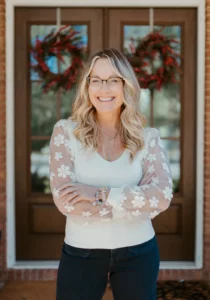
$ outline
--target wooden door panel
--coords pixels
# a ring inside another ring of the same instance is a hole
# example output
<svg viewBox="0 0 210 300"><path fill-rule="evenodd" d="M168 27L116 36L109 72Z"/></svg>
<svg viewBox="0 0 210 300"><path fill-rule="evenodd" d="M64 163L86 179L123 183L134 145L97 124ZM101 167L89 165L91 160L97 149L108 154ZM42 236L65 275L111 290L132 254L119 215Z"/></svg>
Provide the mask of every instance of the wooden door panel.
<svg viewBox="0 0 210 300"><path fill-rule="evenodd" d="M154 8L154 25L165 26L180 26L181 32L182 76L180 86L180 102L181 106L180 119L180 151L181 155L180 160L180 177L179 192L175 194L170 208L153 220L153 222L159 243L161 260L182 260L189 261L194 260L195 217L195 198L196 194L195 185L196 163L196 102L196 24L196 9L158 9ZM124 52L124 26L149 26L149 9L133 9L109 9L109 42L108 46L116 48Z"/></svg>
<svg viewBox="0 0 210 300"><path fill-rule="evenodd" d="M31 79L29 72L29 47L30 43L32 26L48 26L56 24L56 8L17 8L15 12L15 45L16 49L15 64L15 108L16 154L16 163L15 167L16 187L16 256L18 260L55 259L59 259L61 246L64 239L65 223L65 217L58 211L53 202L51 193L47 193L39 192L38 188L40 184L38 181L36 188L32 187L31 170L31 160L32 146L40 141L48 142L53 126L50 126L49 131L47 135L40 131L41 135L33 136L31 128L32 112ZM102 9L93 9L61 8L61 21L62 25L77 25L81 24L87 27L87 50L89 55L102 48L103 43L102 34ZM61 118L60 108L61 106L60 100L56 99L56 122ZM38 167L42 168L41 161Z"/></svg>

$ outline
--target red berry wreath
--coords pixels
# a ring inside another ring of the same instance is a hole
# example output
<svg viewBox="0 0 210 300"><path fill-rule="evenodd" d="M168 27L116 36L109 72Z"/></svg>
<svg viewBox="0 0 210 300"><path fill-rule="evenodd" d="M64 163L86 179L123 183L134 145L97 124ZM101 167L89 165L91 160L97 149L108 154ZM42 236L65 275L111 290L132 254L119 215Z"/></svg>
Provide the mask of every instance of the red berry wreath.
<svg viewBox="0 0 210 300"><path fill-rule="evenodd" d="M160 90L162 86L171 83L175 83L179 81L179 76L181 72L180 66L178 60L181 56L174 49L173 43L174 44L179 42L174 39L167 37L159 32L151 32L147 36L138 43L137 47L134 47L133 39L132 41L131 48L132 54L129 55L128 58L134 66L134 70L142 88L152 90L156 89Z"/></svg>
<svg viewBox="0 0 210 300"><path fill-rule="evenodd" d="M43 39L42 41L38 39L36 40L35 45L30 47L30 51L37 63L37 64L30 66L38 74L43 83L42 86L45 93L50 89L55 90L61 89L65 90L69 90L72 86L76 82L80 68L83 66L83 61L85 58L86 53L86 49L80 46L81 42L77 32L70 26L67 31L67 26L60 28L55 34L54 30ZM47 64L47 60L51 57L56 57L60 62L64 62L64 56L66 55L71 58L71 64L64 72L60 73L53 73Z"/></svg>

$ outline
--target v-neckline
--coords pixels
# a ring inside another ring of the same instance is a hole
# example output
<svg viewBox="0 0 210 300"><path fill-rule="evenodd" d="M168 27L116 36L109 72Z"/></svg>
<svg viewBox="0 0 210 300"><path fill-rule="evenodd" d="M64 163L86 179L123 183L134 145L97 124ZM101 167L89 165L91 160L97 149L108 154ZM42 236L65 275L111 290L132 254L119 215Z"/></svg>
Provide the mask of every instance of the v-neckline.
<svg viewBox="0 0 210 300"><path fill-rule="evenodd" d="M117 162L125 155L127 149L125 148L121 155L116 159L112 161L109 161L102 157L98 152L99 151L96 151L96 155L103 161L109 163L109 164Z"/></svg>

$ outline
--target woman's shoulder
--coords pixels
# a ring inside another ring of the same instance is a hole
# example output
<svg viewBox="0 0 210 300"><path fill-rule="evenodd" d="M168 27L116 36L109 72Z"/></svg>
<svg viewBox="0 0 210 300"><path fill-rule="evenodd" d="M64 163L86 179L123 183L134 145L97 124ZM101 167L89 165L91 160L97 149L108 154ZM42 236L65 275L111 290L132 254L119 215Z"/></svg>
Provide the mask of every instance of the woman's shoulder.
<svg viewBox="0 0 210 300"><path fill-rule="evenodd" d="M143 134L144 142L147 143L153 138L158 138L160 137L160 133L159 130L153 127L147 127L143 129Z"/></svg>
<svg viewBox="0 0 210 300"><path fill-rule="evenodd" d="M74 130L77 124L78 123L74 122L70 117L66 119L61 119L55 123L54 127L54 131L58 133L64 134L65 138L71 140L71 142L75 141L76 139L74 134Z"/></svg>
<svg viewBox="0 0 210 300"><path fill-rule="evenodd" d="M72 130L70 131L74 130L74 129L76 126L76 122L71 120L70 116L69 118L65 119L61 119L55 123L54 127L56 128L61 127L64 129L68 130Z"/></svg>

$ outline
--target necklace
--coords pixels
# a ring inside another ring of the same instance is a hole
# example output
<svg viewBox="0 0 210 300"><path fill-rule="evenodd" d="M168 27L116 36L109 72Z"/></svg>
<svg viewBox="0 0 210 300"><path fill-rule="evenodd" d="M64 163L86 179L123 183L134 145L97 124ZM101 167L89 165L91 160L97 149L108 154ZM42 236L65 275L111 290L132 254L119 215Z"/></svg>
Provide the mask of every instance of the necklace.
<svg viewBox="0 0 210 300"><path fill-rule="evenodd" d="M105 157L108 161L111 161L112 151L111 152L111 147L108 147L107 156L104 149L104 145L103 147L103 153ZM110 137L109 135L105 134L101 128L99 128L99 129L103 135L103 136L107 136L110 140L110 141L114 140L114 150L115 148L115 140L119 132L119 129L114 136L115 137Z"/></svg>

